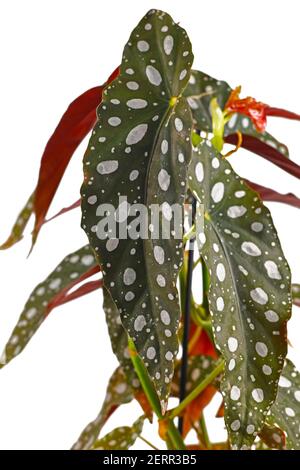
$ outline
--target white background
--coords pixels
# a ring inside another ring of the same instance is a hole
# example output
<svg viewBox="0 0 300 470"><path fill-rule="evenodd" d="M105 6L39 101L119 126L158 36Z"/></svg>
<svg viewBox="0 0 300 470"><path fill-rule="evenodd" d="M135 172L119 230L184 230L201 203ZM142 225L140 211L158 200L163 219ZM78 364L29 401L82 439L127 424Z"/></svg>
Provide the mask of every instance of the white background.
<svg viewBox="0 0 300 470"><path fill-rule="evenodd" d="M232 86L243 85L243 96L250 95L272 105L300 112L298 49L299 45L299 1L280 0L242 2L238 0L190 1L151 1L51 0L1 1L0 13L1 74L0 99L1 158L0 185L0 228L1 242L6 237L17 213L33 189L36 181L40 158L45 144L69 102L88 88L102 83L120 62L123 47L131 31L146 12L153 7L166 10L187 30L193 45L195 59L194 66L218 78L227 80ZM97 292L54 311L33 338L26 350L6 368L0 371L0 449L68 449L84 426L98 413L108 379L117 363L111 351L101 304L101 294ZM59 219L43 229L33 254L26 260L30 244L30 236L9 251L0 253L0 348L4 346L32 288L49 273L65 255L86 243L85 235L79 227L81 213L77 210ZM292 191L300 196L300 182L258 157L242 151L230 161L241 175L284 192ZM279 204L269 204L287 257L293 272L293 280L300 283L299 210ZM51 210L52 214L78 197L82 177L81 163L86 141L74 156ZM299 139L300 123L270 118L268 129L289 146L291 158L300 163ZM289 328L291 346L289 354L300 369L300 323L299 310L295 308ZM126 405L111 419L104 432L119 424L130 424L140 413L136 405ZM212 440L224 438L223 424L221 420L208 426ZM154 442L158 442L153 430L147 425L144 434ZM140 440L135 447L146 448ZM211 415L213 406L206 414Z"/></svg>

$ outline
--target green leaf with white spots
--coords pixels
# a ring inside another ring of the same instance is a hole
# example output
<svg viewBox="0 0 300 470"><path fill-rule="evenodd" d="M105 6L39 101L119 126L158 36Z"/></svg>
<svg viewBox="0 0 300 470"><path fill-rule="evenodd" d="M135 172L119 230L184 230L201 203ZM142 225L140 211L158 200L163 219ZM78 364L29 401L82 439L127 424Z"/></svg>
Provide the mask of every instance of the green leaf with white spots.
<svg viewBox="0 0 300 470"><path fill-rule="evenodd" d="M103 306L106 317L112 348L114 353L118 359L121 366L126 376L128 383L132 385L134 388L138 388L140 384L135 372L129 353L128 344L128 336L122 324L119 312L108 291L105 287L103 290L104 301Z"/></svg>
<svg viewBox="0 0 300 470"><path fill-rule="evenodd" d="M218 103L222 110L223 110L232 90L228 84L224 81L219 81L200 71L193 70L190 76L188 85L184 92L184 96L186 96L193 115L193 119L196 126L199 130L210 132L212 131L212 122L210 110L210 103L213 98L216 98Z"/></svg>
<svg viewBox="0 0 300 470"><path fill-rule="evenodd" d="M300 374L291 361L287 359L285 363L279 383L277 398L271 409L270 416L268 416L268 420L279 426L286 433L286 448L289 450L300 450Z"/></svg>
<svg viewBox="0 0 300 470"><path fill-rule="evenodd" d="M23 234L26 227L33 212L33 203L35 194L33 193L29 198L24 207L18 216L16 221L11 230L11 232L8 238L4 243L0 245L0 250L4 250L9 248L18 242L23 238Z"/></svg>
<svg viewBox="0 0 300 470"><path fill-rule="evenodd" d="M135 421L131 427L125 426L119 427L115 429L99 440L94 444L93 450L127 450L134 445L136 440L142 431L145 419L145 416L141 416Z"/></svg>
<svg viewBox="0 0 300 470"><path fill-rule="evenodd" d="M215 79L200 71L193 70L190 76L188 85L184 92L184 96L186 96L193 115L193 120L197 129L208 132L212 132L212 123L210 111L210 103L213 98L217 98L219 106L224 110L227 101L232 90L228 83ZM287 157L289 156L288 149L285 145L280 142L267 132L258 132L250 119L246 116L237 113L232 116L230 120L226 125L224 135L227 136L239 131L243 134L252 136L272 147L277 149L281 154Z"/></svg>
<svg viewBox="0 0 300 470"><path fill-rule="evenodd" d="M86 426L75 443L72 447L73 450L87 450L92 448L98 437L105 423L118 406L131 402L133 400L134 396L132 387L128 384L124 372L120 366L114 373L111 378L108 385L104 402L100 411L96 418Z"/></svg>
<svg viewBox="0 0 300 470"><path fill-rule="evenodd" d="M292 284L292 292L293 304L297 306L300 306L300 284Z"/></svg>
<svg viewBox="0 0 300 470"><path fill-rule="evenodd" d="M146 223L147 239L134 237L132 217L136 221L137 215L135 203L143 204L148 217L151 213L151 204L161 205L160 218L166 224L173 221L171 206L177 203L182 211L186 190L187 168L191 155L191 135L192 117L186 99L181 96L189 78L193 56L190 42L185 31L166 14L153 9L141 21L132 33L125 47L119 77L107 87L103 94L103 100L98 109L98 121L94 129L84 160L85 181L82 187L82 224L96 253L103 270L105 285L120 312L122 323L135 344L137 351L144 361L162 401L167 399L170 380L173 374L173 359L178 351L177 331L180 313L176 285L177 274L182 263L182 241L173 235L165 240L160 233L158 239L151 238L151 231ZM102 204L110 204L109 211L117 221L117 234L111 233L109 239L103 240L105 218ZM130 225L130 237L122 238L121 230Z"/></svg>
<svg viewBox="0 0 300 470"><path fill-rule="evenodd" d="M250 189L234 171L226 159L222 159L209 143L203 142L195 152L190 166L189 177L190 188L200 203L197 219L197 242L209 270L211 280L209 299L215 342L225 359L226 364L224 378L221 385L225 406L225 418L232 445L239 448L251 445L256 435L262 428L266 414L276 397L277 385L287 350L286 323L291 314L290 271L282 251L268 208L264 207L256 192ZM204 222L201 218L204 213Z"/></svg>
<svg viewBox="0 0 300 470"><path fill-rule="evenodd" d="M51 310L55 306L53 303L56 298L69 290L80 281L86 278L89 272L93 274L92 270L97 271L97 264L93 253L89 245L87 245L64 258L60 264L55 269L45 280L36 286L25 305L23 310L0 359L0 369L7 364L23 350L45 319Z"/></svg>

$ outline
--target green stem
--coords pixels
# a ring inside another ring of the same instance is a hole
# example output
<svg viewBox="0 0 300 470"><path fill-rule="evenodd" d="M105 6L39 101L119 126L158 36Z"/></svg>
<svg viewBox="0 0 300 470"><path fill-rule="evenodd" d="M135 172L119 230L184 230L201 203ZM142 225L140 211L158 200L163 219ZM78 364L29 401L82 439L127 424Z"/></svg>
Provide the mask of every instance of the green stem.
<svg viewBox="0 0 300 470"><path fill-rule="evenodd" d="M141 359L137 353L133 342L131 338L129 338L128 343L132 362L146 396L153 410L159 419L163 419L160 403L159 399L155 390L145 367Z"/></svg>
<svg viewBox="0 0 300 470"><path fill-rule="evenodd" d="M194 263L193 268L195 269L196 268L198 264L202 262L201 257L199 257Z"/></svg>
<svg viewBox="0 0 300 470"><path fill-rule="evenodd" d="M181 435L178 430L177 427L176 428L172 419L169 419L168 426L168 434L176 450L185 450L186 448L183 440Z"/></svg>
<svg viewBox="0 0 300 470"><path fill-rule="evenodd" d="M186 295L186 284L187 264L187 257L184 252L183 263L179 275L179 282L180 298L180 302L181 312L185 311L184 310L185 301Z"/></svg>
<svg viewBox="0 0 300 470"><path fill-rule="evenodd" d="M169 414L170 419L173 419L180 414L207 386L223 371L225 362L223 360L219 360L215 368L204 380L200 382L190 394Z"/></svg>
<svg viewBox="0 0 300 470"><path fill-rule="evenodd" d="M146 369L144 364L142 360L137 353L135 347L133 340L129 337L128 342L130 354L133 365L145 394L154 412L160 421L164 419L161 408L160 402L151 380ZM174 424L172 420L168 417L164 418L168 421L168 428L167 432L176 450L185 450L185 445L180 434Z"/></svg>
<svg viewBox="0 0 300 470"><path fill-rule="evenodd" d="M193 224L191 228L190 228L188 232L187 231L183 237L183 243L186 243L189 239L194 237L195 235L195 225Z"/></svg>
<svg viewBox="0 0 300 470"><path fill-rule="evenodd" d="M224 134L224 129L225 125L224 114L218 103L217 99L216 97L211 99L210 106L210 110L212 118L212 125L213 137L211 141L213 145L218 152L221 152L223 148L224 142L223 138Z"/></svg>
<svg viewBox="0 0 300 470"><path fill-rule="evenodd" d="M154 450L158 451L159 449L155 446L149 441L141 435L137 436L150 447Z"/></svg>
<svg viewBox="0 0 300 470"><path fill-rule="evenodd" d="M200 420L200 425L202 432L205 445L208 450L210 450L212 446L211 447L211 443L209 437L205 420L203 413L204 412L202 412Z"/></svg>

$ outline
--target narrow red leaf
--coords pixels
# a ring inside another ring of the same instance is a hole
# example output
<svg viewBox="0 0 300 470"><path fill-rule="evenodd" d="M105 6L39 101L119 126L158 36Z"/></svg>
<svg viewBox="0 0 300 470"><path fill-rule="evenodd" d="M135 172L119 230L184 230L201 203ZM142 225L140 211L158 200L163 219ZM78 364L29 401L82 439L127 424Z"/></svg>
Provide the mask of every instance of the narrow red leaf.
<svg viewBox="0 0 300 470"><path fill-rule="evenodd" d="M288 204L295 207L300 208L300 199L295 195L291 193L283 194L279 193L276 191L270 188L262 186L258 184L248 180L244 181L253 189L258 192L262 200L267 201L278 202Z"/></svg>
<svg viewBox="0 0 300 470"><path fill-rule="evenodd" d="M218 355L214 346L204 328L201 332L201 333L199 338L192 348L189 353L190 356L200 355L204 355L212 357L213 359L217 359ZM197 327L194 323L191 324L190 335L190 339L192 338L194 334Z"/></svg>
<svg viewBox="0 0 300 470"><path fill-rule="evenodd" d="M243 134L243 137L241 146L247 150L251 151L271 162L293 176L300 178L300 166L296 164L296 163L285 157L275 148L261 141L255 137L248 135ZM237 146L238 138L236 134L232 134L224 138L226 142Z"/></svg>
<svg viewBox="0 0 300 470"><path fill-rule="evenodd" d="M268 106L266 108L266 112L267 116L281 117L293 120L300 120L300 115L296 113L280 108Z"/></svg>
<svg viewBox="0 0 300 470"><path fill-rule="evenodd" d="M86 295L102 287L103 283L102 279L98 279L100 280L90 281L84 284L69 294L64 295L58 302L56 302L54 306L52 304L52 309L59 306Z"/></svg>
<svg viewBox="0 0 300 470"><path fill-rule="evenodd" d="M63 116L47 144L42 157L38 181L35 193L34 206L35 218L35 222L33 234L33 245L44 221L48 210L60 182L70 160L74 152L86 135L90 132L94 125L96 120L96 109L101 102L102 92L105 86L116 78L119 72L118 67L112 74L104 85L92 88L81 95L72 102Z"/></svg>
<svg viewBox="0 0 300 470"><path fill-rule="evenodd" d="M60 305L80 296L81 295L78 295L74 297L67 300L66 299L68 292L75 286L81 282L95 274L100 271L100 270L99 266L94 266L83 274L83 275L74 280L74 282L70 283L67 287L59 292L52 300L48 305L47 307L47 311L46 315L48 315L52 310ZM75 293L69 294L70 296ZM78 290L81 288L77 289ZM83 295L85 294L80 294Z"/></svg>
<svg viewBox="0 0 300 470"><path fill-rule="evenodd" d="M44 223L47 223L64 214L76 208L80 207L81 201L81 199L79 199L69 206L66 207L60 210L60 211L50 218L44 221Z"/></svg>
<svg viewBox="0 0 300 470"><path fill-rule="evenodd" d="M205 390L192 401L186 408L185 413L184 411L183 437L187 437L186 436L192 427L193 423L197 423L200 419L204 408L209 404L217 391L215 387L211 385L208 385Z"/></svg>
<svg viewBox="0 0 300 470"><path fill-rule="evenodd" d="M216 418L224 418L225 412L224 400L223 399L218 409L216 414Z"/></svg>

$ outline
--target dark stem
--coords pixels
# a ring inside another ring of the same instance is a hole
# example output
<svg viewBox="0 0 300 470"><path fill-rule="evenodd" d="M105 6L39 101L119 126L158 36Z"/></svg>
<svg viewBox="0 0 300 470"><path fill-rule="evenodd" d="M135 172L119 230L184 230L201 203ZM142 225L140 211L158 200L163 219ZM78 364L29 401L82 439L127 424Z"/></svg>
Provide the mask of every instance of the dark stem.
<svg viewBox="0 0 300 470"><path fill-rule="evenodd" d="M180 388L179 399L181 403L186 395L186 387L188 367L188 347L190 327L191 300L192 294L192 278L193 274L194 252L194 238L189 239L188 262L187 272L186 287L186 292L184 305L183 318L183 328L182 351L181 371L180 378ZM196 200L197 199L193 198L192 207L192 223L194 223L196 210ZM179 416L178 429L181 434L183 433L183 417Z"/></svg>

